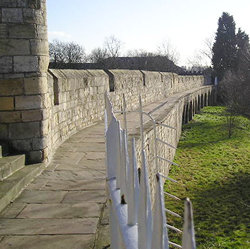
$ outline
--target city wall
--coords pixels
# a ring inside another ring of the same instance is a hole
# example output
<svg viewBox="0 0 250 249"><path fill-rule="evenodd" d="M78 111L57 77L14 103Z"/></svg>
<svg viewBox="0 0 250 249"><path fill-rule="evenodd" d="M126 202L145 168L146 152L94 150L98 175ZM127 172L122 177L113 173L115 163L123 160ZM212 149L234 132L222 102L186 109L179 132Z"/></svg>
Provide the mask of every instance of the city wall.
<svg viewBox="0 0 250 249"><path fill-rule="evenodd" d="M48 117L46 126L48 130L47 150L51 152L48 156L52 155L54 150L66 139L79 130L83 128L94 124L104 118L104 95L106 91L108 92L115 110L122 110L123 106L123 95L125 96L128 110L135 110L138 106L138 96L141 95L143 104L146 104L166 98L174 93L190 89L197 88L203 85L203 77L199 76L179 76L175 74L169 73L152 72L124 70L110 70L105 72L101 70L58 70L54 69L48 71L48 87L49 91L48 112Z"/></svg>
<svg viewBox="0 0 250 249"><path fill-rule="evenodd" d="M47 29L46 0L0 0L0 141L7 143L11 151L26 154L27 162L34 163L49 160L59 145L78 130L96 123L104 117L104 93L108 91L116 110L122 110L122 99L123 93L127 101L128 109L132 110L138 107L138 95L142 96L143 104L150 103L184 90L197 88L203 85L205 79L201 76L180 76L171 73L149 72L145 71L123 70L48 70L49 59Z"/></svg>

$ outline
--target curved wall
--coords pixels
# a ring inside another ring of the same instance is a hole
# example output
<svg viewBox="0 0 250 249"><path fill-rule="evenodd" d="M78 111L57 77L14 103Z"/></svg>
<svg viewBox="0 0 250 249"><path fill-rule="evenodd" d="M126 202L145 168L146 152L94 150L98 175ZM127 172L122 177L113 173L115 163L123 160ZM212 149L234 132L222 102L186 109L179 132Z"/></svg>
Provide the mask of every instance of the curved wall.
<svg viewBox="0 0 250 249"><path fill-rule="evenodd" d="M99 70L58 70L54 69L49 71L48 76L48 87L49 91L48 106L48 117L47 121L48 133L47 147L46 149L49 159L55 150L63 141L82 128L92 125L104 118L104 93L108 91L112 102L116 110L122 110L122 100L124 93L127 103L127 108L132 111L138 107L138 96L142 95L143 104L151 103L166 98L174 93L200 87L204 84L204 78L201 76L178 76L177 74L131 70L110 70L106 72Z"/></svg>

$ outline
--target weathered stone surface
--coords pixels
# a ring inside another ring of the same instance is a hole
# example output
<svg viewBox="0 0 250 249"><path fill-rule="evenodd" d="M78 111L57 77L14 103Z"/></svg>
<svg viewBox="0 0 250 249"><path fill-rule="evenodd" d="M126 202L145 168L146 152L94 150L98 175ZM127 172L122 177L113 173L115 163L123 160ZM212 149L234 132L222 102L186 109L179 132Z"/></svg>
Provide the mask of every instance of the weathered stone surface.
<svg viewBox="0 0 250 249"><path fill-rule="evenodd" d="M1 57L0 58L0 73L11 73L12 71L12 57L8 56L3 56Z"/></svg>
<svg viewBox="0 0 250 249"><path fill-rule="evenodd" d="M13 149L18 150L20 150L20 147L22 151L28 151L32 150L32 139L22 139L20 140L16 140L12 141L12 143Z"/></svg>
<svg viewBox="0 0 250 249"><path fill-rule="evenodd" d="M94 240L94 236L92 235L86 235L80 234L82 235L48 235L26 236L9 236L4 238L0 243L0 248L5 249L12 249L16 248L21 249L60 249L91 249L93 248Z"/></svg>
<svg viewBox="0 0 250 249"><path fill-rule="evenodd" d="M14 56L14 72L35 72L39 70L38 63L38 57L36 56Z"/></svg>
<svg viewBox="0 0 250 249"><path fill-rule="evenodd" d="M15 97L15 109L17 110L34 109L40 109L42 108L41 97L40 95L36 95L32 96L19 96Z"/></svg>
<svg viewBox="0 0 250 249"><path fill-rule="evenodd" d="M42 40L35 39L30 41L31 47L31 53L34 55L43 55L47 56L49 52L49 46L47 41L43 40Z"/></svg>
<svg viewBox="0 0 250 249"><path fill-rule="evenodd" d="M26 219L25 222L21 219L0 219L0 235L42 235L42 234L46 235L51 234L51 235L62 234L92 234L96 232L97 223L99 218L78 218L76 219Z"/></svg>
<svg viewBox="0 0 250 249"><path fill-rule="evenodd" d="M8 139L8 125L6 124L1 124L0 122L0 139Z"/></svg>
<svg viewBox="0 0 250 249"><path fill-rule="evenodd" d="M9 34L9 38L21 38L34 39L36 36L36 28L34 24L9 24L8 26Z"/></svg>
<svg viewBox="0 0 250 249"><path fill-rule="evenodd" d="M106 200L106 193L104 189L103 190L87 191L71 191L66 194L64 199L63 202L64 203L71 203L84 201L85 202L91 202L104 203Z"/></svg>
<svg viewBox="0 0 250 249"><path fill-rule="evenodd" d="M23 114L21 114L22 116L22 121L24 122L37 121L41 121L43 116L42 115L42 110L28 110L20 112Z"/></svg>
<svg viewBox="0 0 250 249"><path fill-rule="evenodd" d="M0 80L0 96L10 96L19 95L23 94L23 79L19 79L21 78L17 79L4 79Z"/></svg>
<svg viewBox="0 0 250 249"><path fill-rule="evenodd" d="M29 151L27 155L27 159L28 159L30 163L34 164L37 163L42 162L44 161L44 157L43 152L42 150L38 150L36 151Z"/></svg>
<svg viewBox="0 0 250 249"><path fill-rule="evenodd" d="M0 41L0 56L13 55L29 55L30 53L30 45L28 40L22 39L3 39L1 40Z"/></svg>
<svg viewBox="0 0 250 249"><path fill-rule="evenodd" d="M10 123L21 122L21 113L16 111L15 112L11 111L12 112L0 112L0 123Z"/></svg>
<svg viewBox="0 0 250 249"><path fill-rule="evenodd" d="M29 8L23 10L23 19L25 23L30 23L41 24L45 24L46 22L46 17L42 11Z"/></svg>
<svg viewBox="0 0 250 249"><path fill-rule="evenodd" d="M60 203L68 192L66 191L47 191L41 190L43 191L35 190L25 190L16 200L17 203L31 203L36 204L40 203L41 204L56 203ZM45 185L45 183L43 180L43 185ZM35 181L33 184L36 183ZM39 186L42 187L42 185Z"/></svg>
<svg viewBox="0 0 250 249"><path fill-rule="evenodd" d="M105 180L98 180L100 179L92 180L94 179L78 181L70 180L66 180L62 181L56 179L48 181L48 182L44 187L45 190L100 190L105 189Z"/></svg>
<svg viewBox="0 0 250 249"><path fill-rule="evenodd" d="M42 138L33 138L32 141L32 146L33 150L41 150L45 148L46 146L47 148L47 139L44 137L40 137Z"/></svg>
<svg viewBox="0 0 250 249"><path fill-rule="evenodd" d="M26 203L11 203L9 206L0 213L0 218L16 218L19 213L23 210L26 205Z"/></svg>
<svg viewBox="0 0 250 249"><path fill-rule="evenodd" d="M6 7L4 8L13 7L26 7L27 1L19 0L1 0L1 7Z"/></svg>
<svg viewBox="0 0 250 249"><path fill-rule="evenodd" d="M23 20L22 9L20 8L2 8L2 22L14 23L18 23L23 22Z"/></svg>
<svg viewBox="0 0 250 249"><path fill-rule="evenodd" d="M76 203L72 204L29 204L19 213L17 218L61 218L65 219L70 218L84 218L97 217L97 219L100 215L100 210L99 206L95 203Z"/></svg>
<svg viewBox="0 0 250 249"><path fill-rule="evenodd" d="M10 138L19 139L32 138L41 136L40 135L40 123L38 122L33 122L29 123L18 123L10 124L9 128L10 130Z"/></svg>
<svg viewBox="0 0 250 249"><path fill-rule="evenodd" d="M47 80L45 77L34 77L30 78L25 78L24 81L24 86L25 94L42 94L47 92L48 91Z"/></svg>
<svg viewBox="0 0 250 249"><path fill-rule="evenodd" d="M12 97L1 97L0 100L0 111L4 111L13 110L14 108L14 98Z"/></svg>

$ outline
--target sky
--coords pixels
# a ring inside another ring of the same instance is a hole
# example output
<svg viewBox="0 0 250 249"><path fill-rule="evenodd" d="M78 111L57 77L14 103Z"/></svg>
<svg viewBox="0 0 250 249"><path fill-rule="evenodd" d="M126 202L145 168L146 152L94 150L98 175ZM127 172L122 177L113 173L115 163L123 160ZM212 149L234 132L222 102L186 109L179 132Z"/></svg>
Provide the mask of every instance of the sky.
<svg viewBox="0 0 250 249"><path fill-rule="evenodd" d="M122 51L125 56L127 50L142 49L153 52L156 51L158 46L164 42L166 42L180 54L178 65L185 65L194 58L197 53L206 47L205 42L206 39L213 39L217 29L218 18L222 15L222 12L227 12L233 16L236 24L236 29L240 28L250 35L250 0L143 0L47 0L48 29L49 33L49 40L57 39L64 41L73 41L83 46L86 52L90 53L92 49L103 46L105 38L113 36L122 41Z"/></svg>

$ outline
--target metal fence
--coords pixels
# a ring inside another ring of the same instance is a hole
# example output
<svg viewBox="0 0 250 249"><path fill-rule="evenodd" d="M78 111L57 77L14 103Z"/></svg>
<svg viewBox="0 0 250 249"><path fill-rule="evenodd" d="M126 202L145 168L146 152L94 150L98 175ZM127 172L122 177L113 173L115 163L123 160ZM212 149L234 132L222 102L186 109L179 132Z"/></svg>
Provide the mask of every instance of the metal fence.
<svg viewBox="0 0 250 249"><path fill-rule="evenodd" d="M135 141L133 137L131 144L128 145L127 124L127 114L125 98L124 99L123 109L124 129L121 128L120 122L116 119L112 105L107 94L105 96L105 125L107 172L107 189L110 206L110 225L111 249L168 249L169 246L178 248L189 249L196 249L195 241L193 220L192 205L189 199L186 199L185 204L184 218L171 210L165 208L164 193L172 198L179 200L179 198L163 190L163 184L165 180L177 182L159 172L159 161L166 161L169 163L176 164L165 158L161 157L157 154L157 144L162 143L168 146L175 148L175 147L157 137L156 125L161 125L167 128L173 129L175 128L157 122L152 118L151 113L143 112L141 98L139 98L140 107L138 113L140 116L141 138L142 145L141 154L142 163L139 168L137 164ZM156 189L154 199L154 205L152 208L148 170L144 146L143 117L145 115L149 117L154 127L154 146L155 150L154 155L156 167L155 177ZM183 231L173 226L167 224L166 214L176 216L184 219ZM182 246L169 241L168 234L169 229L182 233ZM131 146L131 156L128 152L128 147ZM140 167L140 174L137 173Z"/></svg>

